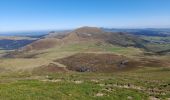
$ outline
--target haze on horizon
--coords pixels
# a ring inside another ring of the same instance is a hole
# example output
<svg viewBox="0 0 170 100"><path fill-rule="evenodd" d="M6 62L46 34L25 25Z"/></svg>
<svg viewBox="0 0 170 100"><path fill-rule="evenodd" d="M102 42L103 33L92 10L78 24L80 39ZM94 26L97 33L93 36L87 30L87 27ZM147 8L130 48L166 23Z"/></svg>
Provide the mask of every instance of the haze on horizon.
<svg viewBox="0 0 170 100"><path fill-rule="evenodd" d="M112 28L170 28L170 0L0 0L0 32L18 31L31 30L40 30L67 29L85 26L105 27Z"/></svg>

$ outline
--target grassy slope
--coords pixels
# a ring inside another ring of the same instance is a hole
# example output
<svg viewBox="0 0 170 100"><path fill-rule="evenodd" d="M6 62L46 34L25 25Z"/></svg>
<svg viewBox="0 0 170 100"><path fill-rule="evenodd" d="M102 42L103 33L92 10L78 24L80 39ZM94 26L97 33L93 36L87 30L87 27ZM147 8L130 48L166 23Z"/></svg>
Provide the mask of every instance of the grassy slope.
<svg viewBox="0 0 170 100"><path fill-rule="evenodd" d="M25 59L21 58L11 59L0 59L0 68L5 68L11 71L4 71L4 73L0 73L0 99L7 100L50 100L54 100L58 99L63 100L93 100L91 99L98 100L125 100L129 99L138 100L148 99L150 97L156 97L164 99L166 98L170 98L170 80L169 75L170 77L170 68L151 68L149 67L144 69L142 68L135 71L128 72L114 73L106 74L108 73L78 73L74 72L64 73L49 73L44 75L42 74L35 74L31 73L28 69L29 69L50 63L54 60L58 58L66 57L76 53L83 52L108 53L112 53L121 54L125 55L129 57L135 57L141 54L142 52L141 50L134 48L130 48L132 47L127 48L116 46L106 44L98 45L94 43L86 43L82 44L71 44L42 51L38 51L42 53L42 54L35 56L38 58L33 58ZM161 90L161 93L157 93L158 90ZM167 59L170 57L161 57ZM34 51L29 53L35 53Z"/></svg>
<svg viewBox="0 0 170 100"><path fill-rule="evenodd" d="M16 59L10 58L0 59L0 68L3 68L15 70L26 70L31 69L35 67L38 67L42 65L46 65L52 62L58 58L61 58L66 57L72 55L76 53L83 52L103 53L112 53L121 54L129 56L139 55L138 54L142 53L142 51L136 48L128 47L130 48L121 47L112 45L104 44L103 44L99 46L94 43L84 43L80 44L71 44L57 47L41 51L33 51L28 53L28 55L31 54L36 53L40 53L38 56L37 54L35 58L14 58Z"/></svg>
<svg viewBox="0 0 170 100"><path fill-rule="evenodd" d="M170 97L170 91L169 93L170 85L168 85L170 81L169 77L170 73L170 69L157 68L149 69L146 68L131 72L113 73L108 74L100 73L69 73L49 74L47 78L47 76L38 76L24 73L16 74L14 73L10 75L5 75L0 77L1 81L0 86L1 87L0 92L0 98L4 100L12 100L10 99L19 100L54 100L58 99L63 100L93 100L91 99L98 100L128 100L128 98L130 98L134 100L145 100L150 97L156 97L160 98L165 99ZM131 85L128 87L126 86Z"/></svg>

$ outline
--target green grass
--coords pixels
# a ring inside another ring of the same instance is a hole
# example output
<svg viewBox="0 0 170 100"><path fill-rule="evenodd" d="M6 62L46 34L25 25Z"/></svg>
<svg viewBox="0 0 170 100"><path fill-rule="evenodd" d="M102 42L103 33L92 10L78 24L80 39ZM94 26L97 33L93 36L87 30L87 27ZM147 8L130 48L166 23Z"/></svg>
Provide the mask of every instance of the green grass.
<svg viewBox="0 0 170 100"><path fill-rule="evenodd" d="M106 93L108 92L101 89L103 88L99 86L88 82L81 84L76 84L67 82L53 83L47 82L43 82L32 80L26 80L24 81L20 81L13 83L4 84L0 84L1 89L0 90L0 98L4 100L57 100L55 99L64 100L90 100L88 99L93 100L91 99L98 100L119 100L123 100L127 99L128 96L132 96L135 100L141 100L142 97L146 98L145 94L133 90L121 89L116 88L115 87L114 92ZM104 93L105 96L100 97L96 97L96 94L99 92Z"/></svg>
<svg viewBox="0 0 170 100"><path fill-rule="evenodd" d="M69 56L69 53L72 54L83 52L87 52L100 53L112 53L121 54L129 56L136 55L142 53L143 51L137 48L131 47L122 47L114 45L108 44L102 43L104 44L98 45L97 43L89 42L90 43L87 42L83 43L78 44L80 43L78 43L66 45L50 49L43 51L45 52L49 52L41 55L43 56L40 55L40 57L48 57L49 55L49 58L53 58L53 56L57 57L59 55L60 57L64 57L60 54L66 54L67 57L67 53Z"/></svg>
<svg viewBox="0 0 170 100"><path fill-rule="evenodd" d="M163 99L170 98L170 84L170 77L169 79L170 74L169 69L161 68L143 68L145 69L140 69L133 71L128 72L106 73L79 73L75 72L63 73L50 73L49 72L48 77L43 75L39 76L35 74L31 74L26 72L18 74L19 73L13 73L4 75L0 75L1 82L0 85L0 99L5 100L59 100L96 100L128 100L129 97L133 100L145 100L152 96L153 97L157 97L161 99ZM161 92L166 94L153 93L149 94L149 89L157 89L161 90ZM126 88L126 87L129 83L132 87ZM139 87L145 90L141 90L135 87ZM76 81L80 81L82 83L76 83ZM97 94L103 94L98 96L97 95ZM60 80L55 82L54 80Z"/></svg>

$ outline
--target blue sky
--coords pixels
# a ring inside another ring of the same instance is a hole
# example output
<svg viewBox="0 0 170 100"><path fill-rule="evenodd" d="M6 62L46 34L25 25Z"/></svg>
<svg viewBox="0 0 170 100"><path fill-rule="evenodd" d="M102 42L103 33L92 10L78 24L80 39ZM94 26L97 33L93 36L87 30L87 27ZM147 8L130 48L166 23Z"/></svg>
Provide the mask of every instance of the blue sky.
<svg viewBox="0 0 170 100"><path fill-rule="evenodd" d="M0 32L9 31L15 31L38 30L68 29L84 26L90 26L116 28L144 28L149 27L162 28L166 28L170 27L170 0L0 0Z"/></svg>

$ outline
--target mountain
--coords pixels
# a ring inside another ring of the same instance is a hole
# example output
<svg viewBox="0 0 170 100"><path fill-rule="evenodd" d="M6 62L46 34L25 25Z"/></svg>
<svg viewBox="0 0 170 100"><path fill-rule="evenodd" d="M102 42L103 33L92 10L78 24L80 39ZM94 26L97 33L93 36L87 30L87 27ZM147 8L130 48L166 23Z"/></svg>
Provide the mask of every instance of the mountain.
<svg viewBox="0 0 170 100"><path fill-rule="evenodd" d="M46 38L42 39L41 39L30 44L22 48L22 50L27 50L25 51L34 50L39 50L46 49L61 45L66 44L74 43L89 42L91 41L96 42L101 42L116 45L123 46L128 47L126 46L143 47L143 44L147 43L147 41L143 39L139 38L136 36L129 34L121 32L106 32L99 28L93 27L83 27L79 28L70 32L68 32L61 34L62 33L54 35L50 34L50 36L46 36Z"/></svg>
<svg viewBox="0 0 170 100"><path fill-rule="evenodd" d="M52 51L59 50L56 48L66 48L62 50L64 51L71 50L76 51L87 50L90 52L97 51L95 50L100 51L100 50L105 51L107 48L108 52L114 46L121 47L130 47L134 48L139 49L145 52L150 52L150 53L146 53L147 55L151 53L151 54L165 54L169 51L170 47L168 43L169 39L164 40L165 37L161 37L160 41L164 41L160 43L156 39L156 43L154 40L155 38L156 37L152 37L153 39L152 39L147 36L146 37L135 35L125 32L111 32L105 31L100 28L92 27L83 27L73 30L54 32L56 31L51 32L47 35L42 38L39 39L28 44L24 45L18 49L14 52L10 52L4 57L22 57L27 58L34 57L44 52L47 54ZM33 52L30 51L35 51Z"/></svg>
<svg viewBox="0 0 170 100"><path fill-rule="evenodd" d="M121 46L124 47L132 47L141 48L147 51L159 54L166 54L166 52L169 52L170 47L169 42L170 44L170 39L169 32L170 34L170 29L154 29L150 28L146 29L111 29L103 28L89 27L85 26L87 27L83 27L73 30L64 30L52 31L47 34L42 32L38 33L39 34L30 32L30 34L24 34L24 35L20 33L16 34L16 36L0 36L0 48L6 50L14 50L18 49L21 51L42 50L48 49L60 46L62 45L73 44L77 43L80 44L83 42L89 42L99 44L103 43ZM18 36L21 35L23 36Z"/></svg>

